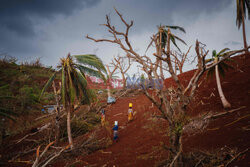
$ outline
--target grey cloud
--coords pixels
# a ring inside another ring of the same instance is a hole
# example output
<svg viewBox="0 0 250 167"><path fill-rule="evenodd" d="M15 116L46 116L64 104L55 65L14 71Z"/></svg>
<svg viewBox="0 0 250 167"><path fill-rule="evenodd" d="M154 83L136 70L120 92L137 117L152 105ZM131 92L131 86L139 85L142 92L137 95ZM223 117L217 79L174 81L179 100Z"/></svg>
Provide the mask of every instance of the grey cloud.
<svg viewBox="0 0 250 167"><path fill-rule="evenodd" d="M101 26L98 25L105 22L105 14L111 15L111 21L121 32L124 28L119 18L114 13L113 6L115 6L123 15L126 20L134 20L134 24L130 34L133 38L136 50L138 48L144 52L144 47L148 44L146 40L150 40L150 35L156 31L156 26L160 24L166 24L170 25L175 24L185 28L189 26L186 36L191 32L195 32L193 24L195 20L199 20L199 16L204 14L210 16L212 12L214 16L218 13L229 7L234 2L226 0L0 0L0 53L1 50L19 58L30 57L34 56L43 57L42 60L51 65L56 63L59 57L66 55L69 52L76 54L91 53L94 49L99 48L97 54L105 56L104 60L108 62L111 57L117 52L122 53L117 46L110 48L111 44L101 43L98 44L84 38L85 34L98 38L109 37L109 33ZM196 27L198 32L202 33L206 27L200 28L200 25ZM177 21L173 16L177 14L182 18ZM211 25L205 19L204 26ZM222 42L222 44L226 41L230 41L230 39ZM195 35L192 39L198 37ZM239 40L235 38L231 40Z"/></svg>
<svg viewBox="0 0 250 167"><path fill-rule="evenodd" d="M223 44L226 45L242 45L242 43L240 42L234 41L230 41Z"/></svg>
<svg viewBox="0 0 250 167"><path fill-rule="evenodd" d="M172 16L177 13L182 16L187 20L191 22L198 17L202 13L207 13L207 14L219 12L221 10L231 5L231 1L225 0L153 0L155 1L149 0L128 0L122 1L114 1L114 6L116 6L121 13L127 18L135 21L135 26L133 27L135 31L143 30L150 31L155 30L157 25L162 24L166 24L170 25L173 24ZM184 26L183 24L178 26Z"/></svg>
<svg viewBox="0 0 250 167"><path fill-rule="evenodd" d="M37 19L44 18L49 19L53 18L53 16L61 14L62 15L69 15L76 10L83 9L81 8L93 6L101 0L70 0L72 1L66 0L33 0L35 1L27 0L2 0L0 8L0 29L5 30L16 33L18 35L25 36L29 37L34 35L34 25L31 19Z"/></svg>

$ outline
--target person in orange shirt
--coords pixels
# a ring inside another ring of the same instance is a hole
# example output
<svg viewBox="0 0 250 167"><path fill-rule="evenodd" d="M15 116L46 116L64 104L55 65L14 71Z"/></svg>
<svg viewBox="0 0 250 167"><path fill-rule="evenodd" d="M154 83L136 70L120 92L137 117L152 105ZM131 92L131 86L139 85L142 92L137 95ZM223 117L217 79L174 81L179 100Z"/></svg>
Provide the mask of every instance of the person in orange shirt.
<svg viewBox="0 0 250 167"><path fill-rule="evenodd" d="M132 103L129 103L128 116L128 122L132 121L133 119L133 114Z"/></svg>

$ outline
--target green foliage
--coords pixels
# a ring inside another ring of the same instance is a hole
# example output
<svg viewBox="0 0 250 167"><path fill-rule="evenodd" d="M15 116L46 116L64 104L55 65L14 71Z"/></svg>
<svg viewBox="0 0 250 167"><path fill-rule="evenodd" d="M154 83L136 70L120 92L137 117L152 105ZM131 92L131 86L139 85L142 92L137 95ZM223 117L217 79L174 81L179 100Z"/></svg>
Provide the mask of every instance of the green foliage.
<svg viewBox="0 0 250 167"><path fill-rule="evenodd" d="M80 135L82 135L88 132L94 128L94 126L100 123L100 116L98 114L91 112L86 112L88 113L82 112L82 115L77 117L73 117L73 119L71 121L71 125L72 137L76 137ZM67 124L65 119L60 126L62 134L61 138L62 137L63 138L67 136ZM80 110L79 112L81 112Z"/></svg>
<svg viewBox="0 0 250 167"><path fill-rule="evenodd" d="M77 62L73 62L73 57L68 54L67 58L62 58L59 66L58 67L61 74L61 78L60 79L62 84L61 88L61 92L62 102L65 107L69 105L74 105L77 101L81 101L84 104L88 104L96 98L95 93L87 87L87 80L85 74L85 73L90 74L101 77L103 76L102 72L106 73L106 70L100 59L95 55L75 55L74 57L76 58ZM52 83L55 79L57 73L55 72L47 82L44 87L41 93L41 96Z"/></svg>
<svg viewBox="0 0 250 167"><path fill-rule="evenodd" d="M164 26L160 25L159 27L158 25L158 31L155 35L155 37L160 38L161 35L161 45L162 49L163 47L164 49L167 44L168 36L168 29L180 30L181 32L186 33L184 28L183 28L179 26L170 26L166 25ZM170 32L170 36L169 39L170 37L170 42L172 42L176 48L180 51L180 49L177 44L176 41L178 41L185 45L187 45L184 40L183 40L177 36ZM154 39L152 39L146 50L146 52L153 43L154 41Z"/></svg>
<svg viewBox="0 0 250 167"><path fill-rule="evenodd" d="M55 98L55 96L53 92L45 92L42 99L38 100L41 101L41 100L46 104L54 104Z"/></svg>
<svg viewBox="0 0 250 167"><path fill-rule="evenodd" d="M2 116L6 118L10 119L14 121L15 120L13 116L14 116L18 115L15 113L10 109L0 107L0 116Z"/></svg>
<svg viewBox="0 0 250 167"><path fill-rule="evenodd" d="M43 88L41 92L41 94L39 98L39 101L40 99L43 94L48 88L49 87L50 87L56 76L56 71L50 78L47 82Z"/></svg>
<svg viewBox="0 0 250 167"><path fill-rule="evenodd" d="M175 128L173 130L174 133L177 134L181 134L183 129L184 123L185 122L175 122Z"/></svg>
<svg viewBox="0 0 250 167"><path fill-rule="evenodd" d="M107 74L106 69L103 64L101 60L102 59L99 59L96 55L92 55L88 54L90 55L74 55L74 56L77 60L78 63L92 67L88 69L91 70L93 70L93 68L103 72L106 74ZM83 66L81 65L79 66L85 67L87 66Z"/></svg>
<svg viewBox="0 0 250 167"><path fill-rule="evenodd" d="M143 80L144 82L145 78L144 73L143 75L142 73L140 78L142 82Z"/></svg>
<svg viewBox="0 0 250 167"><path fill-rule="evenodd" d="M11 91L10 90L9 84L5 84L7 85L0 86L0 116L13 120L16 120L13 118L17 115L13 110L13 105L12 107L11 102L14 102L12 101L17 99L13 96Z"/></svg>
<svg viewBox="0 0 250 167"><path fill-rule="evenodd" d="M177 26L163 26L159 28L161 30L157 33L162 33L162 48L166 48L165 47L167 44L168 34L168 30L164 28L166 28L173 29L182 31L182 32L186 33L184 29L184 28ZM180 48L177 46L176 41L177 40L182 43L186 45L187 45L185 41L175 35L171 33L169 34L170 36L170 40L179 51L180 51Z"/></svg>
<svg viewBox="0 0 250 167"><path fill-rule="evenodd" d="M212 58L208 59L205 60L205 63L215 63L221 59L219 58L223 58L226 54L229 49L230 48L226 48L222 49L218 54L215 49L214 51L213 49L212 53ZM230 65L230 62L234 61L233 60L229 58L223 61L218 64L218 68L220 75L224 77L225 76L225 72L229 70L230 69L234 69L233 66ZM212 78L215 73L215 67L211 68L210 68L207 73L207 78Z"/></svg>
<svg viewBox="0 0 250 167"><path fill-rule="evenodd" d="M30 106L37 103L38 102L39 94L39 89L35 87L31 87L27 85L24 85L21 89L20 87L18 98L20 100L22 108L25 109Z"/></svg>
<svg viewBox="0 0 250 167"><path fill-rule="evenodd" d="M20 65L16 64L17 59L9 59L11 60L4 59L0 59L0 107L4 108L7 111L19 114L21 113L24 114L24 113L28 114L31 109L38 108L37 104L38 96L41 90L40 82L41 78L39 77L45 78L49 76L53 70L40 66L32 66L28 63ZM13 118L15 117L12 113L11 117Z"/></svg>

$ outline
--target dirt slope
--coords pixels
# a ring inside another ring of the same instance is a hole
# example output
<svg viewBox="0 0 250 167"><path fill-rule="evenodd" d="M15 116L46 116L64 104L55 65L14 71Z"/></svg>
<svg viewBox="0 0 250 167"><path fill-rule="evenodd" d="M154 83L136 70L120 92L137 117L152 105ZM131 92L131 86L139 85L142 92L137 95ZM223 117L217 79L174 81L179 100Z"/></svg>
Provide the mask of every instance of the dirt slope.
<svg viewBox="0 0 250 167"><path fill-rule="evenodd" d="M108 148L104 150L98 151L93 154L79 158L86 164L94 164L98 166L106 165L111 166L115 165L118 166L152 166L156 160L160 159L165 155L160 148L161 142L166 140L167 137L161 134L165 128L160 128L165 126L163 122L156 119L151 118L152 115L156 114L157 110L156 108L152 107L152 103L143 95L133 97L129 98L122 98L113 105L108 110L106 115L107 119L112 126L116 119L119 123L119 139L118 143L114 143ZM136 116L134 121L127 123L127 111L129 102L132 102L134 107L134 111L136 111Z"/></svg>
<svg viewBox="0 0 250 167"><path fill-rule="evenodd" d="M109 148L95 152L87 156L81 156L76 158L78 161L79 166L134 166L154 166L162 160L166 159L167 155L167 151L163 149L162 145L163 143L167 144L167 127L165 121L152 117L152 116L159 113L159 112L145 96L143 94L133 97L127 97L119 99L116 103L109 108L107 112L107 119L111 127L116 119L119 123L120 128L119 133L120 139L118 143L113 143ZM225 78L222 78L222 84L225 95L232 105L232 109L238 108L244 106L244 108L225 117L211 121L207 129L203 132L190 136L185 134L184 141L184 151L186 152L199 150L208 151L212 151L224 147L225 145L231 148L237 148L239 152L250 147L250 129L249 125L250 119L250 60L249 56L245 59L238 57L236 58L234 63L235 69L228 72ZM210 81L204 80L202 86L199 87L198 92L195 98L196 100L189 109L190 115L196 116L197 115L209 111L216 113L225 111L222 106L218 95L215 80L214 78ZM136 119L127 125L127 111L129 102L132 102L136 113ZM248 153L233 163L231 165L250 166L249 161L250 163L249 151ZM190 71L179 76L182 82L187 82L195 71ZM165 82L170 86L174 83L168 78Z"/></svg>
<svg viewBox="0 0 250 167"><path fill-rule="evenodd" d="M107 108L106 118L109 124L107 126L111 129L115 120L119 122L119 141L113 144L106 149L100 150L86 156L81 155L66 157L64 155L50 166L64 166L74 163L74 166L114 166L118 167L129 166L152 166L156 165L167 158L167 151L163 148L163 144L168 144L167 127L165 120L159 119L153 116L160 114L157 108L152 106L152 104L145 95L141 94L133 96L120 98L116 103ZM236 58L234 63L235 69L228 72L225 78L222 78L222 84L224 93L228 100L232 105L232 109L238 108L244 106L244 108L217 120L211 121L207 129L203 132L191 136L187 134L183 138L184 151L187 152L199 150L208 151L213 151L221 148L225 146L238 149L238 151L242 151L250 147L250 71L250 55L245 59L241 56ZM203 79L203 83L199 88L195 97L195 101L191 104L188 110L189 114L193 116L210 111L215 113L224 112L217 91L215 79L209 81ZM232 166L250 166L250 155L249 151L243 156L232 164ZM127 123L127 115L128 105L132 101L133 107L136 112L136 116L134 121ZM194 71L189 71L179 76L182 82L186 84L191 77ZM105 128L99 127L98 131L100 136L106 136ZM168 79L164 82L169 86L173 85L172 79Z"/></svg>

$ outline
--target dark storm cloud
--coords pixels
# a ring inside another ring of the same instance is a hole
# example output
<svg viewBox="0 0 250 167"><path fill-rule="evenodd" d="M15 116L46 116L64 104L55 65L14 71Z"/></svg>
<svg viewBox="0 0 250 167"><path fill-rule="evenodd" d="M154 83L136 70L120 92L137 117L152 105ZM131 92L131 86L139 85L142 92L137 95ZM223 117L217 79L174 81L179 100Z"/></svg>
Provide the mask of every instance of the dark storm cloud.
<svg viewBox="0 0 250 167"><path fill-rule="evenodd" d="M101 0L0 0L0 31L1 35L7 31L15 33L22 36L34 36L34 24L31 20L35 18L38 19L44 18L49 19L53 18L53 16L61 14L62 15L69 15L76 10L92 6L98 3Z"/></svg>
<svg viewBox="0 0 250 167"><path fill-rule="evenodd" d="M115 0L115 5L122 14L130 19L135 20L135 26L139 29L146 29L151 30L157 26L155 25L164 24L172 24L173 20L172 16L175 14L181 15L187 20L191 22L197 18L202 13L206 13L208 14L220 12L223 9L227 8L233 2L228 0L135 0ZM184 25L179 25L182 26Z"/></svg>
<svg viewBox="0 0 250 167"><path fill-rule="evenodd" d="M109 37L103 27L97 26L105 22L105 14L111 15L111 23L115 25L119 30L124 28L119 17L117 17L113 9L114 6L119 10L127 21L134 20L134 24L130 34L136 42L138 48L142 48L148 44L146 40L150 40L150 37L141 39L145 34L149 36L157 31L156 26L160 24L167 25L177 25L189 28L186 34L190 34L191 31L195 31L195 33L206 34L205 32L207 27L212 27L211 20L216 19L216 15L226 10L229 14L232 10L228 11L228 7L236 2L227 0L0 0L0 53L5 52L20 59L33 56L42 57L45 62L51 65L55 63L59 57L66 54L70 51L76 54L84 52L90 53L97 47L102 51L101 55L112 55L119 51L117 48L107 49L109 45L103 43L98 45L82 37L88 34L95 37ZM210 22L204 19L202 18L210 19ZM218 20L218 22L223 22L223 20ZM231 41L230 38L225 41Z"/></svg>

